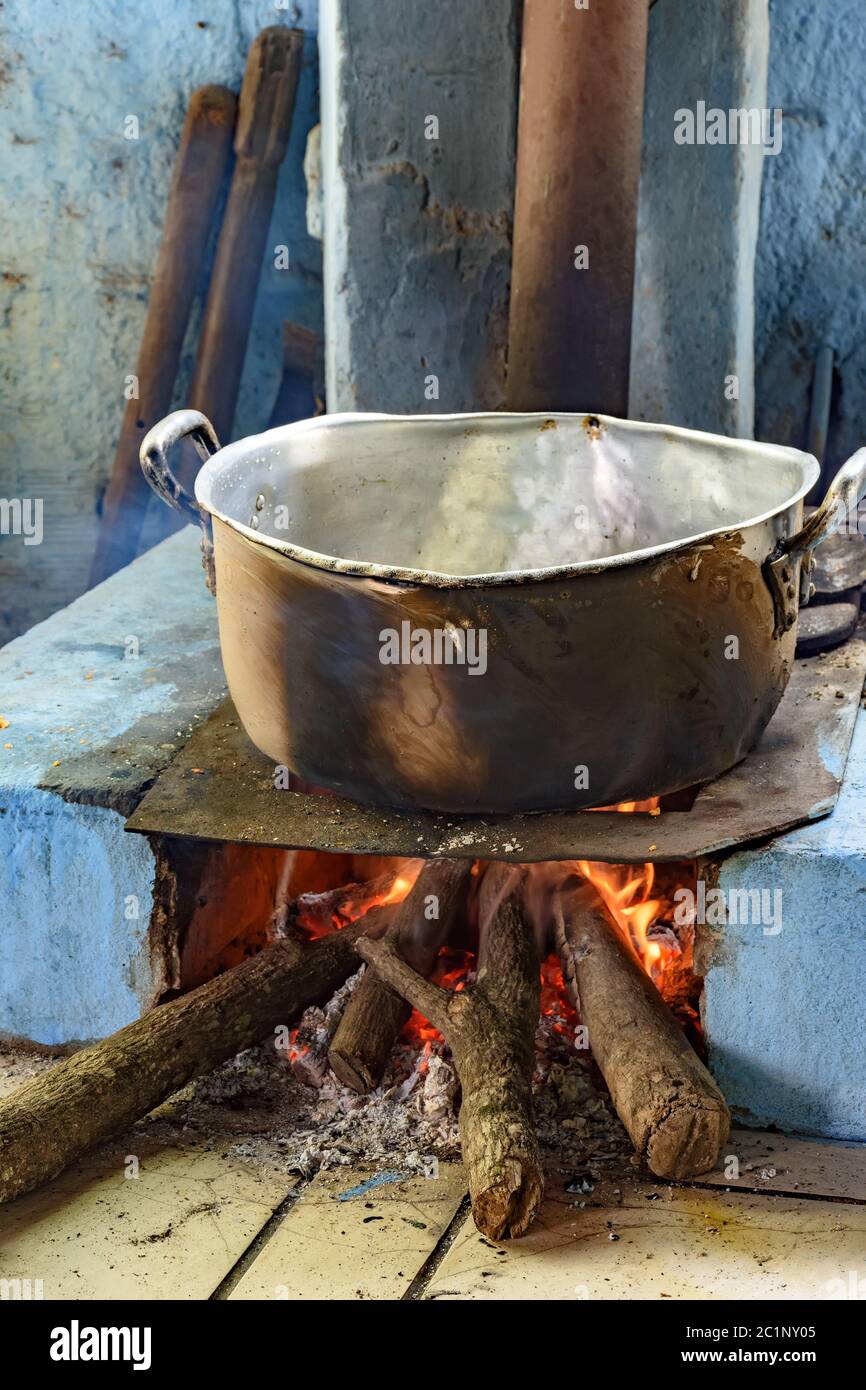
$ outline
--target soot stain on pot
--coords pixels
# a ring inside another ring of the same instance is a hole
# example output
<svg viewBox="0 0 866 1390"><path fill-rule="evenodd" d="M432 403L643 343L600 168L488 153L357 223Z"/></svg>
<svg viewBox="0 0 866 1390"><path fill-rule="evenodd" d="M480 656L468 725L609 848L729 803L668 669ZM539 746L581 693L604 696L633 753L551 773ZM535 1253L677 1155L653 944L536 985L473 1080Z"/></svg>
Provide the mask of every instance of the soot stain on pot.
<svg viewBox="0 0 866 1390"><path fill-rule="evenodd" d="M731 754L736 761L753 745L774 712L785 686L790 663L773 638L772 598L763 580L760 565L745 552L743 533L732 531L670 558L649 575L680 650L678 664L685 679L669 695L678 702L697 703L705 708L703 737L726 741L729 727L743 726L743 734Z"/></svg>
<svg viewBox="0 0 866 1390"><path fill-rule="evenodd" d="M217 526L225 560L233 557L237 581L255 579L255 623L274 629L256 664L262 677L256 701L282 666L298 659L298 642L307 642L306 662L329 692L326 713L301 682L290 703L293 767L309 780L379 804L422 805L432 791L434 808L452 813L464 808L467 797L488 812L521 804L525 810L549 808L552 780L590 753L595 775L616 800L692 784L706 775L706 749L728 766L744 755L770 717L782 691L784 666L772 638L772 601L758 566L744 551L744 534L736 531L622 564L600 564L572 572L525 573L488 579L451 577L448 582L389 580L379 572L351 575L282 555L232 528L231 539ZM411 628L436 629L453 625L486 628L490 680L474 680L458 667L436 672L384 668L377 661L379 631L408 619ZM634 748L630 731L662 709L672 712L662 742ZM507 758L491 753L479 721L482 704L490 724L491 697ZM353 730L350 749L335 763L322 736L323 722L336 739ZM633 716L623 735L610 715L632 687ZM724 660L725 636L741 634L742 659ZM506 719L512 704L534 709L534 718L518 723ZM251 651L247 650L240 680L249 684ZM580 723L572 712L585 699L589 711ZM248 601L243 643L253 637ZM567 777L561 804L575 803ZM238 617L236 596L229 591L228 608Z"/></svg>

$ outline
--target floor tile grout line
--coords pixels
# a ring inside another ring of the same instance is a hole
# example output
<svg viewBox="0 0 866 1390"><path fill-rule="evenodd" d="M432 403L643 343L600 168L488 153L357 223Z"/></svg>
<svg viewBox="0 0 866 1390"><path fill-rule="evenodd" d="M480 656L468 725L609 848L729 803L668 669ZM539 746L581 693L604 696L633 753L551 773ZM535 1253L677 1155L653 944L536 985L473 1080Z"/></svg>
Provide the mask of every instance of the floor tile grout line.
<svg viewBox="0 0 866 1390"><path fill-rule="evenodd" d="M399 1301L420 1301L429 1286L432 1279L463 1227L471 1211L471 1200L467 1192L461 1200L458 1207L434 1248L427 1257Z"/></svg>
<svg viewBox="0 0 866 1390"><path fill-rule="evenodd" d="M650 1177L642 1180L650 1186L664 1186L679 1191L698 1190L708 1192L714 1192L723 1196L738 1195L811 1201L820 1201L847 1205L866 1206L866 1197L847 1196L789 1189L756 1188L712 1183L685 1179L654 1179Z"/></svg>
<svg viewBox="0 0 866 1390"><path fill-rule="evenodd" d="M309 1180L298 1183L281 1201L211 1294L208 1301L223 1301L227 1300L244 1275L253 1265L305 1191Z"/></svg>

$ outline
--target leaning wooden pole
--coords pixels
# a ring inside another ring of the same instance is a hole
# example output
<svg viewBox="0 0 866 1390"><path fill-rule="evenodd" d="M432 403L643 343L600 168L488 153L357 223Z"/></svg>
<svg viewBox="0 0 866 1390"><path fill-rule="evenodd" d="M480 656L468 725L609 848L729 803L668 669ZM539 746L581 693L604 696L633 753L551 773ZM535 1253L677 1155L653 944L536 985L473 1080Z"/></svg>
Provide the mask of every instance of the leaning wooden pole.
<svg viewBox="0 0 866 1390"><path fill-rule="evenodd" d="M229 442L274 205L279 170L288 146L297 89L303 59L304 33L300 30L272 26L261 31L251 46L241 89L235 143L236 160L216 252L188 399L190 405L204 413L212 422L219 440Z"/></svg>
<svg viewBox="0 0 866 1390"><path fill-rule="evenodd" d="M151 493L139 464L139 448L146 432L170 410L179 362L193 304L203 274L206 253L231 156L237 106L236 96L223 86L204 86L192 94L181 137L168 199L163 235L153 281L135 373L137 383L134 395L127 400L112 470L102 504L101 523L89 581L91 588L135 558Z"/></svg>
<svg viewBox="0 0 866 1390"><path fill-rule="evenodd" d="M590 1047L609 1088L615 1108L639 1154L658 1177L685 1178L713 1169L730 1130L730 1115L721 1091L687 1040L660 995L588 884L554 898L555 934L565 979L588 1031Z"/></svg>
<svg viewBox="0 0 866 1390"><path fill-rule="evenodd" d="M369 970L356 988L337 1028L329 1050L329 1063L336 1076L345 1084L363 1095L379 1085L399 1034L411 1014L411 1006L373 971ZM393 922L389 930L403 958L422 976L429 977L440 949L448 940L463 903L471 869L471 861L440 860L428 862L422 869L410 893L393 912Z"/></svg>
<svg viewBox="0 0 866 1390"><path fill-rule="evenodd" d="M359 923L305 946L291 939L266 947L260 954L170 1003L162 1005L108 1038L78 1052L0 1101L0 1201L7 1201L44 1183L101 1141L119 1133L193 1079L267 1037L280 1025L292 1025L306 1008L330 997L358 967L354 944L365 925Z"/></svg>
<svg viewBox="0 0 866 1390"><path fill-rule="evenodd" d="M474 1220L479 1230L491 1239L518 1236L526 1231L537 1212L543 1193L543 1178L532 1114L531 1082L540 997L539 962L532 930L513 889L520 887L520 873L505 865L490 865L481 884L478 973L475 985L460 993L443 989L420 976L402 957L393 938L358 941L356 949L378 974L442 1032L452 1051L463 1092L459 1117L463 1161L467 1168Z"/></svg>

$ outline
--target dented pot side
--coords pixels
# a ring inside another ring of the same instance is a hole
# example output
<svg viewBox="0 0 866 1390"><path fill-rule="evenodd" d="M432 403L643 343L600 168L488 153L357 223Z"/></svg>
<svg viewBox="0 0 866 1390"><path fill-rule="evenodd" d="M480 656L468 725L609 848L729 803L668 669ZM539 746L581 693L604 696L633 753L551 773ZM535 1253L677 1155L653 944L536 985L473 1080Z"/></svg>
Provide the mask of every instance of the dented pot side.
<svg viewBox="0 0 866 1390"><path fill-rule="evenodd" d="M816 460L796 450L596 415L487 413L457 416L323 416L220 448L206 417L182 410L154 427L142 445L142 466L159 495L202 523L206 567L217 599L223 659L232 696L247 734L266 755L309 781L371 804L481 814L610 804L674 791L716 777L748 753L778 705L792 667L798 606L807 593L811 552L840 504L849 508L866 490L866 449L843 466L819 510L803 526L803 498L819 474ZM188 436L205 461L191 499L170 470L169 449ZM440 640L433 659L423 644Z"/></svg>
<svg viewBox="0 0 866 1390"><path fill-rule="evenodd" d="M793 660L795 632L774 636L773 602L761 568L779 536L800 526L802 503L783 516L632 565L525 583L441 588L350 576L312 567L255 543L217 518L213 524L221 647L230 691L248 735L267 756L311 781L367 803L454 812L506 812L606 804L673 791L716 776L746 755L770 719L783 693ZM469 665L382 664L383 631L473 629L486 632L486 670L472 674Z"/></svg>

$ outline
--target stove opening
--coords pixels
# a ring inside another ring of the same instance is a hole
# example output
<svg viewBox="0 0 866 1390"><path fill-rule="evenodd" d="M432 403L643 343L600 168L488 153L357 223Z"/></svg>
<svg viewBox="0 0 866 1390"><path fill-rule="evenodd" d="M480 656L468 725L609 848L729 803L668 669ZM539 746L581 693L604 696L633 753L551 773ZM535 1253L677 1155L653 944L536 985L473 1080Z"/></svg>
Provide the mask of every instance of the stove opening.
<svg viewBox="0 0 866 1390"><path fill-rule="evenodd" d="M545 1155L576 1169L627 1161L636 1151L660 1177L711 1168L728 1118L724 1103L704 1065L699 1015L700 980L693 965L694 924L680 901L695 901L696 864L611 864L583 860L515 865L494 861L404 859L234 847L228 882L234 920L229 927L226 892L201 893L182 948L186 990L277 941L291 939L311 948L342 931L357 933L358 969L326 997L274 1030L274 1036L195 1083L187 1122L207 1127L217 1107L223 1124L226 1099L247 1142L276 1144L283 1161L305 1174L350 1161L391 1164L402 1171L427 1171L441 1160L461 1157L468 1169L476 1221L487 1233L520 1234L536 1209ZM617 810L653 812L656 802L618 806ZM247 930L231 930L244 917Z"/></svg>

